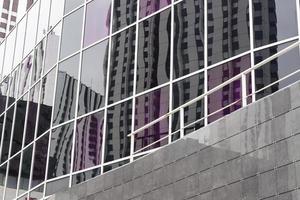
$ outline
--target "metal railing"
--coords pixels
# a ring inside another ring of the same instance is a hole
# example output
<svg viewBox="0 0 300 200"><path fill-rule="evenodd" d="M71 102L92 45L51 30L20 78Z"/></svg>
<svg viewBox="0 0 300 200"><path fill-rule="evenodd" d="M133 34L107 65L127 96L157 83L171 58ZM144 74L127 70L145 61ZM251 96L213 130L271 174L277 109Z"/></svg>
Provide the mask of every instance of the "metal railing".
<svg viewBox="0 0 300 200"><path fill-rule="evenodd" d="M242 106L243 107L247 106L247 99L255 94L259 93L268 88L300 72L300 69L297 70L270 84L248 95L247 94L247 75L253 71L261 67L275 59L285 54L300 45L300 41L298 41L293 44L287 47L273 55L253 66L253 67L246 70L217 86L203 94L189 101L156 119L127 135L129 137L133 136L154 125L174 114L178 112L180 117L179 124L179 130L171 133L134 152L134 154L143 151L151 146L160 142L175 134L180 133L180 139L184 136L185 129L204 120L209 117L240 102L241 102ZM240 99L230 104L199 119L198 119L191 123L187 125L184 124L184 109L189 106L199 101L204 100L204 98L214 93L237 80L241 80L241 92L242 94Z"/></svg>

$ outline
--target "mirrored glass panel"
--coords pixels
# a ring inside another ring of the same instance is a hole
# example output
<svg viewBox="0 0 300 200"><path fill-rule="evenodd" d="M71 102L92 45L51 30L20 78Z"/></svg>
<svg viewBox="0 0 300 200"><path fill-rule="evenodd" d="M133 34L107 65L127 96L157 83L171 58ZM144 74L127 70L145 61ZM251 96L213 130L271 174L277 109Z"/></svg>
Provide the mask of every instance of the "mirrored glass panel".
<svg viewBox="0 0 300 200"><path fill-rule="evenodd" d="M40 101L39 117L37 133L37 137L38 137L45 132L50 128L53 105L54 87L54 86L56 74L56 68L54 68L51 72L46 75L42 80L41 92Z"/></svg>
<svg viewBox="0 0 300 200"><path fill-rule="evenodd" d="M253 0L253 20L254 36L255 46L257 47L292 37L297 35L298 31L297 20L296 1L292 0L272 0L268 1L262 0Z"/></svg>
<svg viewBox="0 0 300 200"><path fill-rule="evenodd" d="M30 53L23 61L20 70L20 75L18 91L18 97L19 97L24 94L28 90L30 85L30 81L33 65L33 53Z"/></svg>
<svg viewBox="0 0 300 200"><path fill-rule="evenodd" d="M40 1L36 3L35 3L31 9L29 11L27 15L27 21L26 36L24 50L24 56L26 56L34 47L36 43L37 24L38 23L39 7L40 7L39 3Z"/></svg>
<svg viewBox="0 0 300 200"><path fill-rule="evenodd" d="M23 134L24 130L25 120L27 105L27 101L23 101L22 99L17 102L16 114L14 124L13 135L11 151L11 156L12 156L21 150L22 146L23 138Z"/></svg>
<svg viewBox="0 0 300 200"><path fill-rule="evenodd" d="M88 49L83 52L82 65L79 96L78 116L85 114L91 111L96 110L104 106L105 100L106 82L107 78L108 48L108 39Z"/></svg>
<svg viewBox="0 0 300 200"><path fill-rule="evenodd" d="M38 42L47 34L48 30L49 15L50 11L50 7L51 1L43 1L43 0L40 2L41 6L40 4L39 18L38 23L37 38L37 42Z"/></svg>
<svg viewBox="0 0 300 200"><path fill-rule="evenodd" d="M62 32L62 36L60 52L60 59L64 58L79 50L81 46L82 25L83 17L83 8L82 8L67 16L63 21Z"/></svg>
<svg viewBox="0 0 300 200"><path fill-rule="evenodd" d="M35 142L35 147L34 160L32 176L31 187L32 188L43 182L45 180L46 166L48 149L49 137L49 133L48 133L44 135L39 139Z"/></svg>
<svg viewBox="0 0 300 200"><path fill-rule="evenodd" d="M44 185L42 185L38 187L29 193L29 199L42 199L43 197Z"/></svg>
<svg viewBox="0 0 300 200"><path fill-rule="evenodd" d="M241 80L239 79L227 85L208 96L208 112L211 116L208 118L208 122L212 122L240 108L242 103L241 98L242 91L241 84ZM241 57L229 62L218 66L208 70L208 90L212 89L226 81L234 77L247 69L251 67L251 63L250 54L245 56ZM246 87L248 91L251 87L251 83L252 82L248 81Z"/></svg>
<svg viewBox="0 0 300 200"><path fill-rule="evenodd" d="M111 5L111 0L95 0L87 4L86 16L85 25L84 42L84 46L87 46L103 38L109 34L110 27Z"/></svg>
<svg viewBox="0 0 300 200"><path fill-rule="evenodd" d="M26 22L27 18L28 17L24 17L19 23L17 28L17 32L16 45L14 59L14 63L13 65L15 66L20 63L23 57L24 42L25 36L25 31L27 20Z"/></svg>
<svg viewBox="0 0 300 200"><path fill-rule="evenodd" d="M174 20L175 18L174 27L174 59L173 63L174 67L174 77L177 78L203 68L204 66L204 4L203 0L197 0L193 1L185 0L175 6L174 11L175 9Z"/></svg>
<svg viewBox="0 0 300 200"><path fill-rule="evenodd" d="M2 70L4 57L5 55L4 56L5 52L5 42L2 42L2 44L0 44L0 80L1 82L3 77L4 79L3 73L2 75Z"/></svg>
<svg viewBox="0 0 300 200"><path fill-rule="evenodd" d="M20 154L19 154L13 158L9 161L9 168L7 180L6 187L5 196L5 200L10 200L16 198L17 186L19 172L20 162Z"/></svg>
<svg viewBox="0 0 300 200"><path fill-rule="evenodd" d="M172 0L150 0L152 1L146 0L140 0L140 18L146 17L147 16L165 7L170 4Z"/></svg>
<svg viewBox="0 0 300 200"><path fill-rule="evenodd" d="M92 178L96 177L96 176L100 175L101 171L101 168L98 168L91 170L80 173L77 174L72 177L72 185L74 185L87 181Z"/></svg>
<svg viewBox="0 0 300 200"><path fill-rule="evenodd" d="M76 98L78 81L79 61L79 54L76 55L63 62L59 64L58 74L57 77L57 81L55 97L54 112L54 116L53 123L56 125L74 118L76 105Z"/></svg>
<svg viewBox="0 0 300 200"><path fill-rule="evenodd" d="M286 76L298 70L300 65L299 48L295 46L295 48L266 64L259 68L255 70L255 75L256 93L257 91L256 98L257 100L273 93L299 80L300 78L300 72L282 81L279 81ZM286 43L281 45L277 45L257 52L255 54L255 60L256 64L277 53L294 43L292 42L290 43Z"/></svg>
<svg viewBox="0 0 300 200"><path fill-rule="evenodd" d="M46 39L45 39L41 41L34 50L34 54L33 67L32 71L31 84L35 83L41 76L43 65L45 54L46 43Z"/></svg>
<svg viewBox="0 0 300 200"><path fill-rule="evenodd" d="M25 145L26 145L33 141L36 127L37 113L38 103L39 99L40 87L40 83L37 83L29 92L29 98L27 114L28 115L26 125L25 141Z"/></svg>
<svg viewBox="0 0 300 200"><path fill-rule="evenodd" d="M65 4L64 11L65 14L70 12L71 11L84 3L84 0L65 0Z"/></svg>
<svg viewBox="0 0 300 200"><path fill-rule="evenodd" d="M111 63L109 78L109 85L108 98L109 104L113 103L126 98L132 96L133 92L134 78L134 73L135 51L135 41L136 36L135 27L132 27L112 37Z"/></svg>
<svg viewBox="0 0 300 200"><path fill-rule="evenodd" d="M47 45L46 50L45 65L43 71L44 74L48 72L57 62L59 46L59 42L61 35L61 23L60 23L51 31L50 31L47 37Z"/></svg>
<svg viewBox="0 0 300 200"><path fill-rule="evenodd" d="M74 167L74 171L78 171L99 165L101 162L102 147L103 135L104 113L103 111L96 113L83 118L77 120L75 144Z"/></svg>
<svg viewBox="0 0 300 200"><path fill-rule="evenodd" d="M24 193L28 190L30 174L31 166L32 157L33 145L31 145L23 151L22 165L20 177L19 184L19 190L18 195L20 195Z"/></svg>
<svg viewBox="0 0 300 200"><path fill-rule="evenodd" d="M136 21L137 7L137 0L126 0L128 1L120 0L114 0L113 19L113 30L114 32L123 28L135 22Z"/></svg>
<svg viewBox="0 0 300 200"><path fill-rule="evenodd" d="M132 101L128 101L123 103L122 103L113 107L108 108L107 115L107 125L105 143L105 159L104 157L105 162L113 161L114 160L125 157L130 155L130 137L126 136L131 133L132 113Z"/></svg>
<svg viewBox="0 0 300 200"><path fill-rule="evenodd" d="M60 176L67 174L70 172L72 144L73 136L74 125L73 123L69 123L53 130L51 134L50 153L49 161L48 174L48 179L54 178Z"/></svg>
<svg viewBox="0 0 300 200"><path fill-rule="evenodd" d="M64 9L64 2L66 1L60 0L52 0L51 3L52 1L51 5L50 20L49 24L50 28L54 26L55 26L56 23L62 18Z"/></svg>
<svg viewBox="0 0 300 200"><path fill-rule="evenodd" d="M169 88L168 86L156 90L136 98L135 117L135 130L166 114L169 110ZM169 127L168 118L167 118L140 132L135 135L135 151L145 147L167 135L168 135ZM167 143L168 140L164 140L159 142L154 145L152 145L150 149L161 146Z"/></svg>
<svg viewBox="0 0 300 200"><path fill-rule="evenodd" d="M4 188L6 177L7 164L5 164L1 166L0 169L0 187L1 185L0 190L0 198L3 198L4 190Z"/></svg>
<svg viewBox="0 0 300 200"><path fill-rule="evenodd" d="M16 69L16 70L13 71L9 77L10 79L9 83L8 100L8 107L16 100L17 94L19 75L19 65Z"/></svg>
<svg viewBox="0 0 300 200"><path fill-rule="evenodd" d="M204 73L200 73L180 81L173 84L173 109L177 108L187 102L203 94L205 89L204 82ZM191 125L190 124L204 117L204 100L201 100L189 106L184 109L184 120L185 124L184 125L189 126L185 128L185 134L189 133L200 128L204 125L204 119L195 124ZM172 132L179 131L180 125L180 116L179 111L173 115L172 122ZM178 138L179 132L173 137L176 137L172 139Z"/></svg>
<svg viewBox="0 0 300 200"><path fill-rule="evenodd" d="M169 81L170 75L170 47L171 15L170 8L161 13L154 16L140 23L139 26L138 58L137 81L137 92L141 92L149 89Z"/></svg>
<svg viewBox="0 0 300 200"><path fill-rule="evenodd" d="M9 77L6 77L0 84L0 114L3 113L6 107L7 97L8 93Z"/></svg>
<svg viewBox="0 0 300 200"><path fill-rule="evenodd" d="M249 21L248 0L242 0L234 1L228 0L218 1L212 0L208 0L208 53L208 65L214 64L220 61L231 57L237 55L250 49L249 25Z"/></svg>
<svg viewBox="0 0 300 200"><path fill-rule="evenodd" d="M8 75L11 71L13 66L12 67L13 63L14 53L15 47L14 49L15 43L16 33L16 29L14 29L9 35L6 40L6 47L5 52L4 63L3 67L2 74L3 77Z"/></svg>

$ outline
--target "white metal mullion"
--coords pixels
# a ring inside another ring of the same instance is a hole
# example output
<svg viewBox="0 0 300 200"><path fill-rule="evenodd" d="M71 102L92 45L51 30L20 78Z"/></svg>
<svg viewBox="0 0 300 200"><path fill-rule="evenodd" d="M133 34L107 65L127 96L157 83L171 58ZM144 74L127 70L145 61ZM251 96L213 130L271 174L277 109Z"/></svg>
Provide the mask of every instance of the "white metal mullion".
<svg viewBox="0 0 300 200"><path fill-rule="evenodd" d="M72 143L71 161L71 165L69 183L69 187L73 186L72 185L72 178L74 162L75 150L76 132L77 123L78 113L78 108L80 91L81 79L82 65L83 55L83 51L82 51L84 44L84 38L86 15L87 6L85 3L83 9L82 29L80 54L79 63L77 88L76 95L75 114L74 119L75 117L74 123ZM80 9L82 8L81 6Z"/></svg>
<svg viewBox="0 0 300 200"><path fill-rule="evenodd" d="M56 94L56 90L58 79L59 66L58 65L60 54L61 43L62 37L61 38L62 28L62 24L61 25L61 29L58 47L57 56L56 68L55 75L55 79L53 95L52 103L53 107L51 115L51 118L48 144L46 163L45 176L44 186L43 195L43 199L45 198L46 194L46 182L48 177L49 161L51 144L52 130L53 126L54 110L55 100ZM50 8L48 23L48 28L49 26L51 16L52 0L51 1L50 5L49 10ZM52 31L60 22L62 23L62 18L53 28ZM46 35L47 39L47 44L48 46L48 34ZM44 58L44 62L43 66L45 64L45 60ZM45 59L46 57L46 55L45 54ZM43 70L42 75L44 72ZM49 33L51 30L48 32ZM45 47L47 48L47 46Z"/></svg>
<svg viewBox="0 0 300 200"><path fill-rule="evenodd" d="M110 75L109 77L110 71L111 53L112 34L113 14L114 4L114 0L111 0L111 4L110 23L109 42L108 52L107 71L107 75L105 97L105 103L104 118L103 133L102 138L102 142L101 151L102 149L101 156L101 165L103 166L105 159L104 160L105 152L105 143L106 137L107 117L107 113L108 107L107 109L108 103L109 87ZM101 167L101 174L103 174L103 167Z"/></svg>
<svg viewBox="0 0 300 200"><path fill-rule="evenodd" d="M133 88L133 92L132 97L133 95L132 104L132 113L131 130L134 131L135 129L135 117L136 111L135 113L136 101L136 95L137 81L137 77L138 59L138 54L139 42L138 44L139 36L139 31L140 5L140 0L137 0L137 13L135 25L136 25L135 36L135 51L134 56L135 54L134 67L134 73ZM130 162L133 162L134 147L135 137L136 136L131 136L130 139Z"/></svg>
<svg viewBox="0 0 300 200"><path fill-rule="evenodd" d="M208 90L208 16L208 9L207 4L208 4L207 0L204 0L204 92L205 94ZM204 101L204 118L204 125L205 127L208 123L208 117L207 119L208 113L208 98L209 97L205 96Z"/></svg>
<svg viewBox="0 0 300 200"><path fill-rule="evenodd" d="M174 33L175 27L174 29L175 19L175 9L174 0L172 0L171 4L171 24L170 49L170 71L169 96L169 110L170 112L173 108L173 81L174 55ZM168 143L169 145L172 141L172 125L173 115L170 115L169 118L169 131L168 135L169 135L168 139ZM134 137L133 135L132 137Z"/></svg>
<svg viewBox="0 0 300 200"><path fill-rule="evenodd" d="M252 0L250 0L248 1L249 5L249 22L250 40L250 48L251 54L250 52L251 63L251 67L252 69L255 65L254 48L254 34L253 13L253 4ZM252 70L251 73L251 93L253 94L252 97L252 102L255 102L256 100L256 96L255 89L256 91L255 76L255 70Z"/></svg>

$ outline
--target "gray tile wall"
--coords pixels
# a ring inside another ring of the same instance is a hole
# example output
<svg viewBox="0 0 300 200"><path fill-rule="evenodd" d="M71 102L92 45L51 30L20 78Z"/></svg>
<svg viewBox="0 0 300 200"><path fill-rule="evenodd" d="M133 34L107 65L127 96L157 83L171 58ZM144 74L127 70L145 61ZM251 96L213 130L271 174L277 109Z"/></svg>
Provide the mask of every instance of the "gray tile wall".
<svg viewBox="0 0 300 200"><path fill-rule="evenodd" d="M300 154L300 82L291 86L225 117L204 128L193 133L180 140L130 164L102 175L87 182L73 187L69 191L56 194L55 200L79 199L94 200L179 200L187 199L192 200L255 200L261 199L272 200L300 200Z"/></svg>

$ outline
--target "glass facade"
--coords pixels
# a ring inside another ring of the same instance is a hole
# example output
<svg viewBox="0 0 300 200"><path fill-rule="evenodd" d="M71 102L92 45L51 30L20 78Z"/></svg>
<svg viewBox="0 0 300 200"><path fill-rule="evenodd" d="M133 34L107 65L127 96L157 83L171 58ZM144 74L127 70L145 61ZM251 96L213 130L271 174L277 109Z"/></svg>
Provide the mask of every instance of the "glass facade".
<svg viewBox="0 0 300 200"><path fill-rule="evenodd" d="M9 11L12 6L18 16L13 26L11 22L4 24L0 22L0 37L4 38L0 45L0 199L51 199L51 195L60 190L67 188L130 162L180 138L245 106L244 98L247 98L246 104L251 103L275 92L291 84L300 79L300 60L298 47L285 50L299 41L300 19L299 0L120 0L50 0L24 1L25 4L11 4L12 0L4 0L2 12ZM201 95L204 98L185 107L183 111L165 115ZM156 119L163 118L142 130L138 130ZM242 73L247 73L245 80L237 77ZM14 15L10 14L1 18L7 19ZM262 66L255 66L268 59Z"/></svg>

